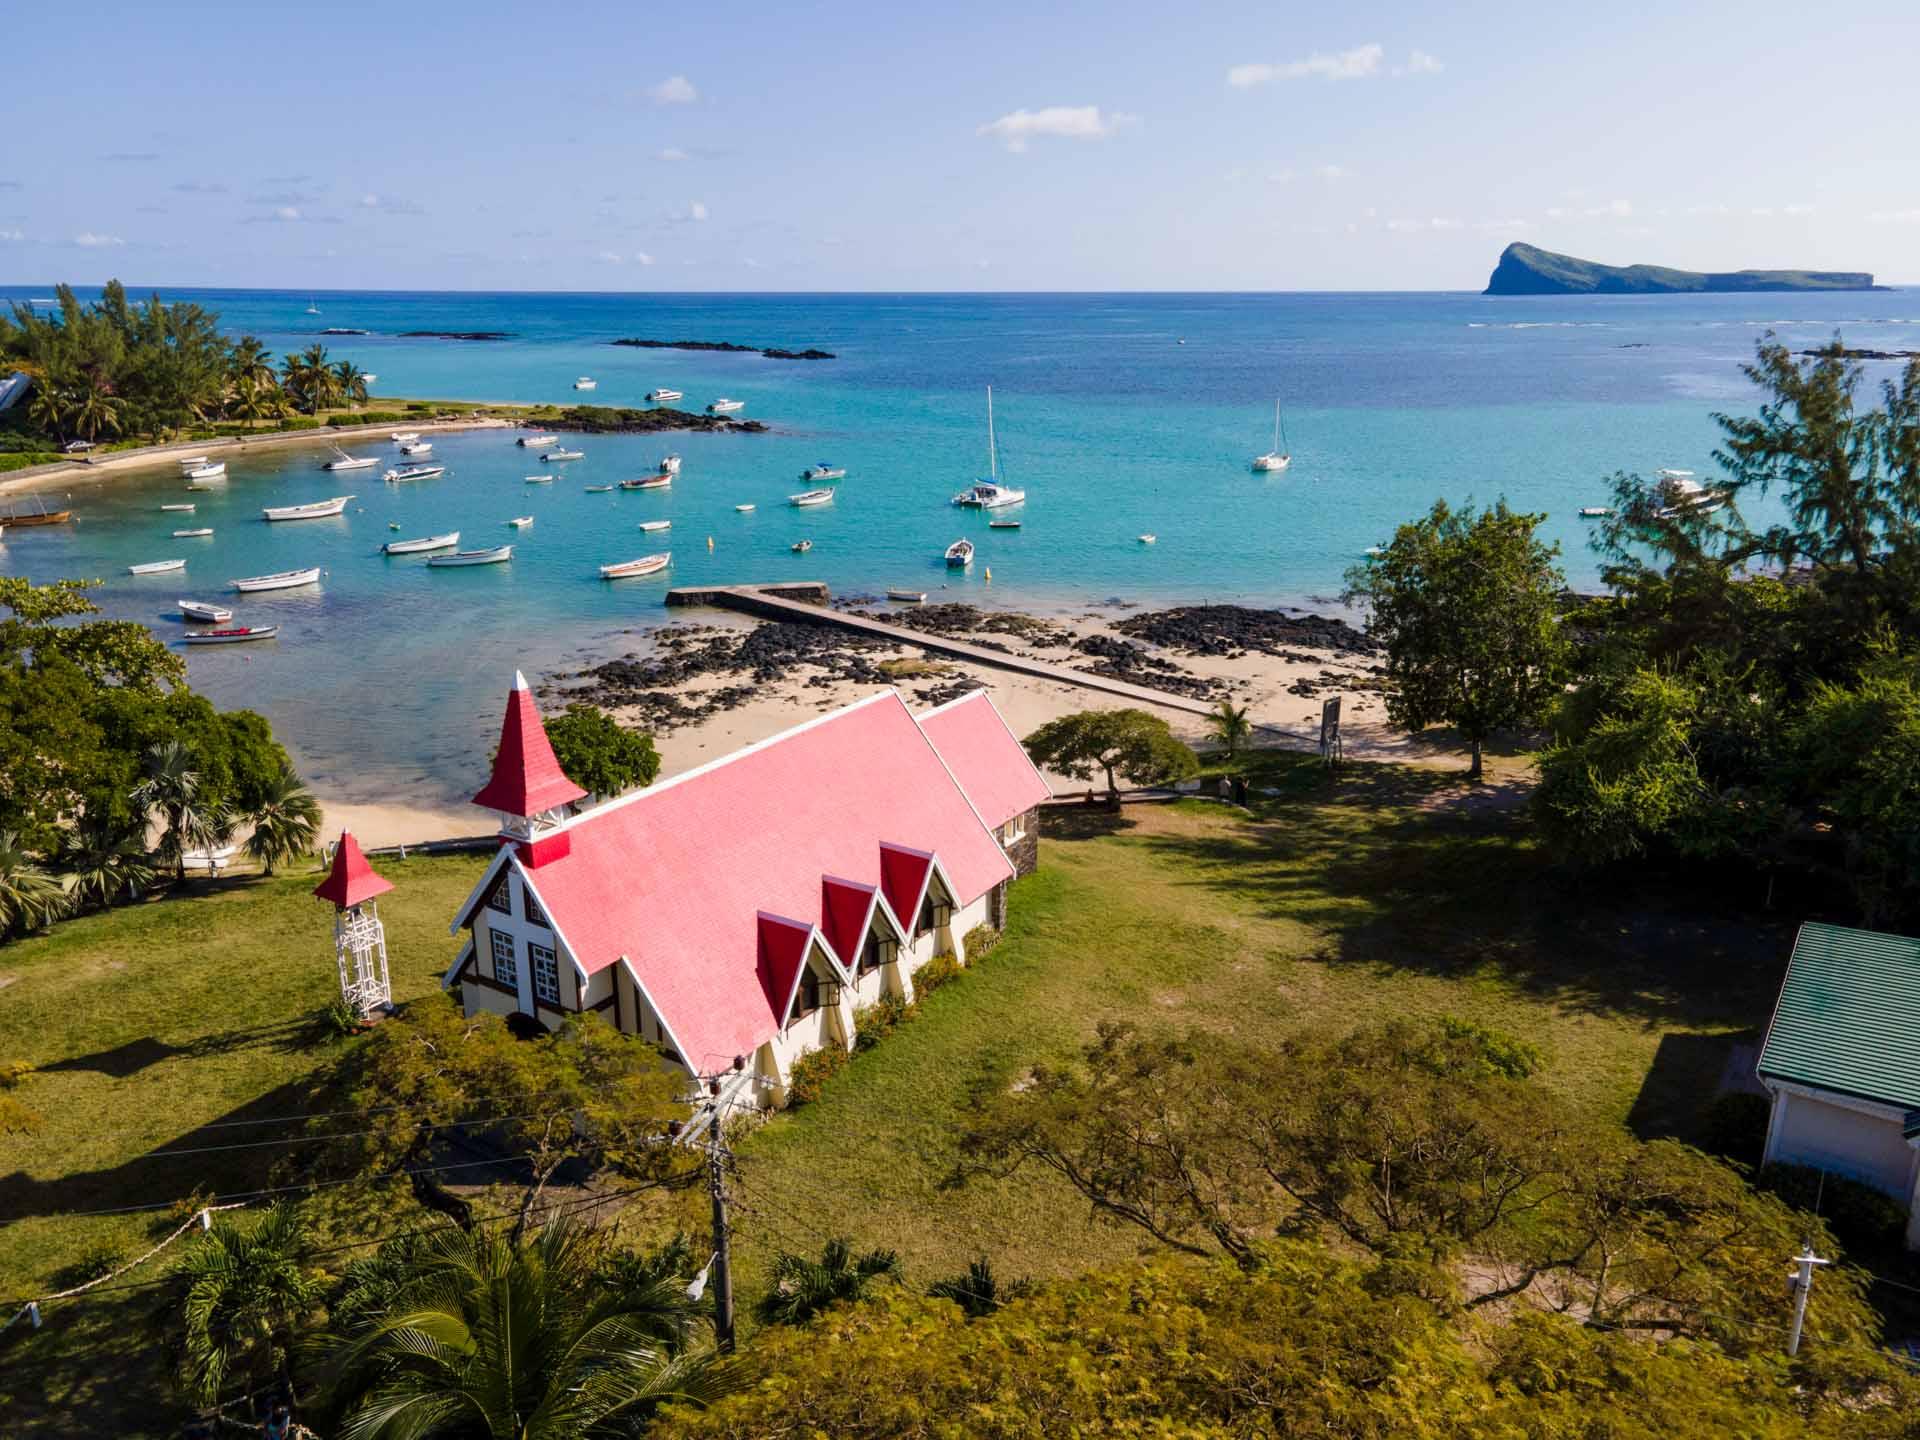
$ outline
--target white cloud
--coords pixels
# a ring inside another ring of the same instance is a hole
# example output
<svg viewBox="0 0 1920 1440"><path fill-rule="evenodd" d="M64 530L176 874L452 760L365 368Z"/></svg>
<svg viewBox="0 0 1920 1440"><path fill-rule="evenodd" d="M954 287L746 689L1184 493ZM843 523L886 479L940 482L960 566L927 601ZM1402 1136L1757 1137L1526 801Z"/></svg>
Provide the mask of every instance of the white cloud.
<svg viewBox="0 0 1920 1440"><path fill-rule="evenodd" d="M1267 174L1268 183L1287 184L1304 177L1331 182L1351 178L1354 172L1338 164L1327 163L1315 166L1305 171L1287 169Z"/></svg>
<svg viewBox="0 0 1920 1440"><path fill-rule="evenodd" d="M1783 215L1794 217L1800 217L1809 216L1815 213L1815 208L1811 203L1797 202L1786 205L1782 210Z"/></svg>
<svg viewBox="0 0 1920 1440"><path fill-rule="evenodd" d="M761 262L757 259L749 257L744 257L742 263L746 268L758 270L764 268Z"/></svg>
<svg viewBox="0 0 1920 1440"><path fill-rule="evenodd" d="M1634 208L1630 200L1616 199L1611 201L1578 209L1560 206L1550 207L1545 212L1549 219L1564 219L1577 217L1592 218L1609 218L1624 219L1634 215ZM1582 192L1574 191L1569 194L1576 196Z"/></svg>
<svg viewBox="0 0 1920 1440"><path fill-rule="evenodd" d="M11 230L0 230L0 241L11 242L22 242L25 238L24 233L16 228Z"/></svg>
<svg viewBox="0 0 1920 1440"><path fill-rule="evenodd" d="M618 265L623 263L623 257L616 252L603 250L596 258L603 263Z"/></svg>
<svg viewBox="0 0 1920 1440"><path fill-rule="evenodd" d="M1049 106L1036 110L1018 109L976 128L976 135L998 139L1011 152L1023 152L1031 140L1038 137L1096 140L1109 138L1120 130L1138 123L1138 117L1122 112L1103 113L1098 105L1090 106Z"/></svg>
<svg viewBox="0 0 1920 1440"><path fill-rule="evenodd" d="M1523 219L1493 219L1476 222L1474 226L1476 230L1491 232L1508 232L1529 230L1533 228L1531 222Z"/></svg>
<svg viewBox="0 0 1920 1440"><path fill-rule="evenodd" d="M125 242L121 237L89 231L82 231L72 236L72 243L82 248L100 248L124 246Z"/></svg>
<svg viewBox="0 0 1920 1440"><path fill-rule="evenodd" d="M198 181L181 181L170 188L177 193L214 195L228 193L228 187L221 182Z"/></svg>
<svg viewBox="0 0 1920 1440"><path fill-rule="evenodd" d="M651 266L656 263L654 257L649 253L642 251L635 251L632 256L633 263L643 266Z"/></svg>
<svg viewBox="0 0 1920 1440"><path fill-rule="evenodd" d="M1909 208L1904 210L1875 212L1868 216L1869 221L1873 223L1920 224L1920 208Z"/></svg>
<svg viewBox="0 0 1920 1440"><path fill-rule="evenodd" d="M1319 178L1329 181L1333 181L1351 177L1353 172L1345 167L1335 164L1324 164L1315 168L1313 173Z"/></svg>
<svg viewBox="0 0 1920 1440"><path fill-rule="evenodd" d="M1444 69L1443 63L1437 57L1415 48L1410 54L1404 66L1396 67L1394 73L1398 75L1414 75L1438 73Z"/></svg>
<svg viewBox="0 0 1920 1440"><path fill-rule="evenodd" d="M656 152L655 157L659 161L671 163L682 162L689 158L688 153L684 150L674 147L666 147Z"/></svg>
<svg viewBox="0 0 1920 1440"><path fill-rule="evenodd" d="M1248 88L1277 81L1317 77L1332 81L1365 78L1378 74L1385 49L1375 42L1332 54L1316 53L1303 60L1274 63L1252 63L1233 66L1227 72L1227 83L1234 88Z"/></svg>
<svg viewBox="0 0 1920 1440"><path fill-rule="evenodd" d="M420 206L408 200L367 192L360 197L358 204L360 208L391 215L417 216L424 213Z"/></svg>
<svg viewBox="0 0 1920 1440"><path fill-rule="evenodd" d="M1687 207L1684 213L1689 216L1723 216L1731 213L1729 207L1724 204L1698 204Z"/></svg>
<svg viewBox="0 0 1920 1440"><path fill-rule="evenodd" d="M698 99L697 89L685 76L675 74L650 87L646 93L656 105L690 104Z"/></svg>
<svg viewBox="0 0 1920 1440"><path fill-rule="evenodd" d="M297 222L302 218L300 210L293 206L280 206L275 209L273 213L275 219L284 222Z"/></svg>
<svg viewBox="0 0 1920 1440"><path fill-rule="evenodd" d="M671 212L668 217L669 221L677 224L706 222L709 218L709 210L704 202L696 200L689 203L685 210Z"/></svg>
<svg viewBox="0 0 1920 1440"><path fill-rule="evenodd" d="M1443 231L1456 231L1464 228L1464 222L1456 218L1437 217L1433 218L1391 219L1386 222L1387 230L1399 232Z"/></svg>

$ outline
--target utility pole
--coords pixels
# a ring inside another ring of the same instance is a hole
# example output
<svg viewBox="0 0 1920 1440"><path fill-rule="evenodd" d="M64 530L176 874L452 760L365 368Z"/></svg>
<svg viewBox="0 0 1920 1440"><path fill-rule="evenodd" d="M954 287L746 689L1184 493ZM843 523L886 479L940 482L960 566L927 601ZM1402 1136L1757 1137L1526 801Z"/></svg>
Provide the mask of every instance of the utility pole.
<svg viewBox="0 0 1920 1440"><path fill-rule="evenodd" d="M1790 1273L1790 1289L1794 1302L1794 1310L1786 1352L1789 1357L1796 1356L1800 1345L1806 1311L1815 1268L1832 1262L1815 1256L1810 1241L1803 1245L1802 1251L1794 1260L1795 1270Z"/></svg>
<svg viewBox="0 0 1920 1440"><path fill-rule="evenodd" d="M736 1057L730 1073L703 1077L708 1092L686 1124L675 1132L676 1142L683 1143L705 1136L708 1152L708 1175L714 1244L713 1270L716 1338L720 1351L731 1352L735 1346L735 1322L731 1270L730 1224L727 1207L725 1168L730 1156L725 1147L723 1119L755 1077L746 1071L744 1057Z"/></svg>

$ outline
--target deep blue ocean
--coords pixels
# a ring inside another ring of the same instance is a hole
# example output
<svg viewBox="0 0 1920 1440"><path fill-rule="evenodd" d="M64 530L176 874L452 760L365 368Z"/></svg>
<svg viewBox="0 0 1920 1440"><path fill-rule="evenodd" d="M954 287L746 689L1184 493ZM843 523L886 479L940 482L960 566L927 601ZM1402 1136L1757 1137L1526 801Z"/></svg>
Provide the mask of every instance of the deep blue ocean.
<svg viewBox="0 0 1920 1440"><path fill-rule="evenodd" d="M176 637L175 597L217 598L230 578L318 563L329 572L319 589L229 600L240 621L283 625L275 644L191 652L193 682L220 702L265 711L319 784L357 799L381 799L397 776L422 795L469 789L515 666L534 676L622 648L623 633L660 622L667 585L819 577L841 592L910 585L981 603L1057 609L1113 597L1146 604L1208 600L1332 607L1345 568L1436 498L1508 501L1544 513L1571 582L1595 580L1579 506L1604 502L1609 473L1677 466L1711 474L1715 410L1748 411L1755 395L1738 368L1769 328L1799 348L1841 333L1853 346L1920 349L1920 291L1821 295L1493 298L1469 294L1063 295L672 295L264 292L162 289L287 352L314 342L378 375L373 396L636 405L657 385L684 390L688 409L728 394L773 428L767 435L576 437L583 461L547 467L500 431L437 438L444 479L389 487L376 470L327 475L314 448L234 462L224 487L189 495L170 468L73 488L74 526L9 532L0 543L0 573L105 577L102 607ZM1004 477L1028 492L1020 531L992 531L947 500L986 471L985 388L991 383ZM512 565L449 573L376 553L386 539L460 529L465 545L515 542ZM833 350L831 362L615 347L620 335ZM797 512L783 502L819 458L848 468L833 506ZM685 456L670 492L590 494L584 488L643 473L668 449ZM354 492L341 519L268 526L259 508ZM671 547L669 579L602 583L596 566ZM1274 397L1284 400L1291 469L1257 476L1247 462L1270 445ZM980 560L964 579L946 572L940 553L961 534L975 539ZM491 343L396 338L399 330L509 331ZM127 565L185 555L187 574L129 578ZM46 286L12 286L0 301L50 296ZM186 526L213 526L212 539L172 540ZM543 468L563 472L552 486L524 483ZM320 337L322 327L367 329L368 336ZM664 535L638 532L646 519L671 519ZM158 511L192 499L192 517Z"/></svg>

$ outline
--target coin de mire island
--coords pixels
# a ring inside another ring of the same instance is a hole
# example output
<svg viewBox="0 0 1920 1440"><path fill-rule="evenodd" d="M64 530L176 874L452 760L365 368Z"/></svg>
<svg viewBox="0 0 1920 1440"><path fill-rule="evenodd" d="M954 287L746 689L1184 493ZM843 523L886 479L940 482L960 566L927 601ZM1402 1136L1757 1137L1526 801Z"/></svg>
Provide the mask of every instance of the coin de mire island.
<svg viewBox="0 0 1920 1440"><path fill-rule="evenodd" d="M784 1105L793 1062L811 1049L853 1045L859 1009L889 994L911 999L914 969L941 953L964 965L967 933L1004 924L1009 883L1037 863L1038 807L1050 790L984 690L916 715L889 689L668 780L594 804L560 769L523 676L514 676L491 776L472 802L499 814L501 846L450 926L469 935L444 977L470 1016L485 1011L553 1027L569 1014L596 1011L621 1030L655 1044L692 1075L746 1065L758 1083L760 1104Z"/></svg>

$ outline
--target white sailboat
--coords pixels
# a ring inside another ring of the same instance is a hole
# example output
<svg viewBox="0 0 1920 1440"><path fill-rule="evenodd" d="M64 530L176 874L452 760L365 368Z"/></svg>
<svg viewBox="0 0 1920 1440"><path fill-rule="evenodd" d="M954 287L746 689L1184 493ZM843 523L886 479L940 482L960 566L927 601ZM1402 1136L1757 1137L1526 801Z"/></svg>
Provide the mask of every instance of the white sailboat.
<svg viewBox="0 0 1920 1440"><path fill-rule="evenodd" d="M997 446L993 415L991 386L987 390L987 410L990 476L954 496L951 502L956 506L987 509L995 509L1023 503L1026 497L1026 491L1005 485L998 473Z"/></svg>
<svg viewBox="0 0 1920 1440"><path fill-rule="evenodd" d="M374 457L355 457L337 446L332 446L332 451L335 458L321 467L328 472L348 471L373 467L380 462Z"/></svg>
<svg viewBox="0 0 1920 1440"><path fill-rule="evenodd" d="M1257 472L1276 472L1285 470L1290 464L1290 455L1285 442L1280 399L1276 396L1273 445L1270 451L1256 457L1252 462L1252 469Z"/></svg>

